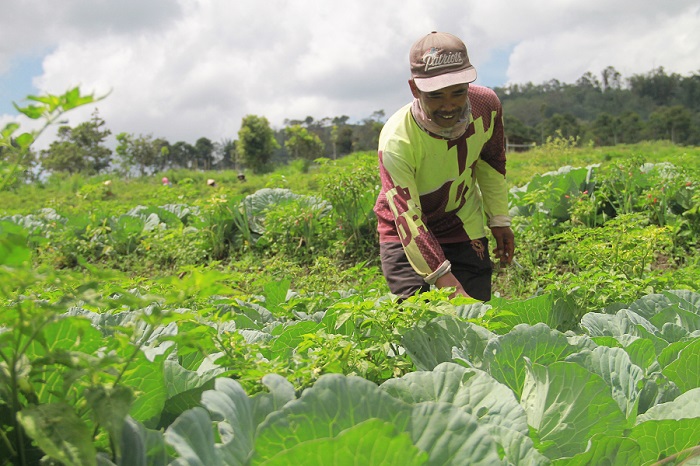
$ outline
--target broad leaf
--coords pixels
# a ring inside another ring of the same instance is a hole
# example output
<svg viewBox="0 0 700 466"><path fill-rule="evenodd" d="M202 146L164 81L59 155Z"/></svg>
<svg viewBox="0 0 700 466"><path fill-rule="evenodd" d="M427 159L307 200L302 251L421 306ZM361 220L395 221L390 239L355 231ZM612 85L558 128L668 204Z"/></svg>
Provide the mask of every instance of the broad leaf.
<svg viewBox="0 0 700 466"><path fill-rule="evenodd" d="M512 329L519 324L527 324L533 326L539 323L543 323L551 328L555 328L559 323L553 313L554 300L552 294L545 294L521 301L495 300L491 301L498 309L506 312L500 313L496 313L492 321L496 323L503 323L505 327L497 331L502 334Z"/></svg>
<svg viewBox="0 0 700 466"><path fill-rule="evenodd" d="M509 388L494 379L483 371L465 368L452 363L442 363L430 372L416 372L408 374L400 379L390 379L380 386L393 396L411 404L428 401L432 401L449 403L476 417L480 426L484 427L493 437L496 442L505 450L506 458L513 465L529 465L540 455L534 449L533 441L527 437L529 433L526 414Z"/></svg>
<svg viewBox="0 0 700 466"><path fill-rule="evenodd" d="M406 432L397 432L392 424L378 419L369 419L340 432L338 436L328 439L317 439L300 443L259 464L266 466L344 466L350 464L368 466L374 465L379 466L416 466L426 464L428 460L428 454L413 445L410 435Z"/></svg>
<svg viewBox="0 0 700 466"><path fill-rule="evenodd" d="M25 408L18 413L17 417L24 430L49 457L62 462L69 466L87 466L96 465L96 451L92 441L92 433L89 427L77 414L72 407L64 403L51 403Z"/></svg>
<svg viewBox="0 0 700 466"><path fill-rule="evenodd" d="M492 436L479 423L476 417L468 414L458 407L446 403L422 402L414 406L409 429L415 445L429 453L429 460L427 464L445 466L471 465L475 466L480 465L487 466L503 464L498 455L496 444Z"/></svg>
<svg viewBox="0 0 700 466"><path fill-rule="evenodd" d="M21 266L27 264L31 261L31 251L27 245L27 232L21 227L11 222L5 221L0 221L0 266L3 265L14 267Z"/></svg>
<svg viewBox="0 0 700 466"><path fill-rule="evenodd" d="M598 347L592 350L588 350L568 356L566 360L577 363L591 372L600 376L610 387L612 396L617 402L621 410L631 422L635 421L640 393L644 378L644 372L637 366L632 364L628 355L623 349L617 348Z"/></svg>
<svg viewBox="0 0 700 466"><path fill-rule="evenodd" d="M459 348L461 357L467 358L470 364L477 368L481 367L485 348L489 340L496 336L486 329L469 322L450 316L441 316L434 319L422 328L415 328L407 332L402 339L402 343L413 362L419 370L431 370L440 363L452 361L453 347Z"/></svg>
<svg viewBox="0 0 700 466"><path fill-rule="evenodd" d="M631 430L629 437L637 442L640 446L641 464L648 464L668 457L700 444L700 418L674 420L648 420L637 425ZM698 464L694 462L685 464Z"/></svg>
<svg viewBox="0 0 700 466"><path fill-rule="evenodd" d="M678 357L661 371L678 386L682 393L695 388L700 387L700 358L700 339L696 339L681 351Z"/></svg>
<svg viewBox="0 0 700 466"><path fill-rule="evenodd" d="M295 399L295 390L292 384L283 377L276 374L268 374L262 377L262 384L268 389L267 393L263 392L259 393L252 397L253 407L253 426L259 426L267 416L269 414L280 409L287 403Z"/></svg>
<svg viewBox="0 0 700 466"><path fill-rule="evenodd" d="M164 367L165 356L159 356L153 361L149 361L141 350L139 351L124 372L121 379L122 383L132 388L136 397L131 409L130 414L133 418L148 425L147 421L157 420L163 410L167 395L167 390L165 386Z"/></svg>
<svg viewBox="0 0 700 466"><path fill-rule="evenodd" d="M320 438L336 437L341 431L367 419L376 418L393 423L399 432L406 430L409 422L411 410L409 406L385 393L374 384L360 377L348 377L337 374L328 374L319 378L313 387L306 389L300 398L289 402L281 410L271 413L259 428L255 447L256 453L256 461L261 462L298 443Z"/></svg>
<svg viewBox="0 0 700 466"><path fill-rule="evenodd" d="M484 352L485 370L493 377L514 391L516 398L520 398L525 380L527 370L525 358L537 364L546 365L563 360L569 355L582 349L571 344L565 335L542 324L531 326L522 324L515 327L512 331L489 342Z"/></svg>
<svg viewBox="0 0 700 466"><path fill-rule="evenodd" d="M650 420L679 419L686 418L700 418L700 388L694 388L682 394L672 401L655 405L649 409L646 413L639 415L637 421L638 423Z"/></svg>
<svg viewBox="0 0 700 466"><path fill-rule="evenodd" d="M590 372L578 364L560 361L546 367L538 364L529 364L526 381L521 402L527 414L529 425L536 430L539 441L537 448L546 456L552 459L576 455L585 451L588 442L595 434L621 435L627 424L626 418L611 395L609 387L601 377Z"/></svg>
<svg viewBox="0 0 700 466"><path fill-rule="evenodd" d="M224 466L219 452L215 446L215 437L210 418L206 410L198 407L187 411L181 415L169 426L164 435L167 442L177 451L179 458L170 464L174 466Z"/></svg>
<svg viewBox="0 0 700 466"><path fill-rule="evenodd" d="M92 411L94 419L101 427L107 431L112 439L118 439L122 438L122 431L133 400L133 394L129 388L121 385L110 387L102 385L85 389L84 394L85 398ZM115 441L115 447L117 455L121 454L121 444Z"/></svg>
<svg viewBox="0 0 700 466"><path fill-rule="evenodd" d="M601 433L593 436L590 441L590 444L586 451L568 458L557 459L552 461L552 466L591 466L595 465L616 466L628 466L641 464L640 453L640 445L634 440L626 437L618 436L612 436L605 433Z"/></svg>
<svg viewBox="0 0 700 466"><path fill-rule="evenodd" d="M244 465L253 449L255 431L257 427L254 421L253 407L250 399L242 388L239 383L230 379L222 378L216 380L215 385L216 389L207 391L202 396L202 403L218 421L225 422L225 426L220 426L219 431L222 437L221 455L227 465Z"/></svg>
<svg viewBox="0 0 700 466"><path fill-rule="evenodd" d="M623 340L631 336L645 338L651 340L654 344L657 354L665 348L668 344L659 331L653 324L643 317L633 311L626 309L622 309L613 315L589 312L582 317L581 321L581 325L588 333L591 337L602 336L612 336L619 340Z"/></svg>

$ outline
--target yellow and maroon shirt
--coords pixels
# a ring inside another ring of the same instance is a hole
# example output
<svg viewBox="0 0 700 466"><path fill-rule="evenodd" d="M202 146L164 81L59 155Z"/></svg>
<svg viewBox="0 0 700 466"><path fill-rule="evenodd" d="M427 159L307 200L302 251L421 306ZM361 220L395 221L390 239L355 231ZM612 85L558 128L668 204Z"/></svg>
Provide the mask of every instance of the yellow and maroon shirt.
<svg viewBox="0 0 700 466"><path fill-rule="evenodd" d="M439 244L465 241L484 237L486 232L485 218L508 215L508 193L506 181L506 163L501 103L495 93L486 87L470 85L468 93L471 106L470 122L465 133L456 139L448 140L427 132L421 128L412 116L410 103L397 111L385 124L380 135L378 152L382 187L374 208L377 217L380 242L401 242L412 267L429 283L433 283L449 265Z"/></svg>

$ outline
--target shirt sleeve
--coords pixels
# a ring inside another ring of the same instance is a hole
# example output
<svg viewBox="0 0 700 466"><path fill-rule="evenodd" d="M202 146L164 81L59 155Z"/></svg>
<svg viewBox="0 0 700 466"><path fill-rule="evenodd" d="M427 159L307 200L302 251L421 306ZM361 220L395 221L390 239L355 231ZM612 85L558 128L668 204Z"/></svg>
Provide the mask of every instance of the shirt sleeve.
<svg viewBox="0 0 700 466"><path fill-rule="evenodd" d="M508 216L508 190L506 178L506 158L502 106L494 92L491 101L491 122L493 129L491 137L482 149L479 159L475 167L475 173L482 195L485 214L489 220L497 216Z"/></svg>
<svg viewBox="0 0 700 466"><path fill-rule="evenodd" d="M408 260L416 272L431 284L450 269L450 263L446 259L438 241L426 225L426 219L421 206L418 190L415 181L415 167L413 163L410 150L400 155L394 152L403 149L399 146L392 150L380 152L380 170L383 189L386 193L386 199L395 220L397 233L406 253Z"/></svg>

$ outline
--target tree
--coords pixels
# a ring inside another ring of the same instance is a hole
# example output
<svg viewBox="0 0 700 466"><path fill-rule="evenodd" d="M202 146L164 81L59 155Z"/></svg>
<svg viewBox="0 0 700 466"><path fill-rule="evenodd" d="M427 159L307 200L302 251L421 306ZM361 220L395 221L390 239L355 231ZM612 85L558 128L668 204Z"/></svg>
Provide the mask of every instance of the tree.
<svg viewBox="0 0 700 466"><path fill-rule="evenodd" d="M189 168L196 155L195 148L189 143L182 141L178 141L170 147L170 152L169 156L172 165L176 167L185 168Z"/></svg>
<svg viewBox="0 0 700 466"><path fill-rule="evenodd" d="M649 135L652 139L667 139L674 143L685 143L688 139L690 135L690 129L692 118L692 113L686 108L680 105L668 107L661 107L651 114L647 128Z"/></svg>
<svg viewBox="0 0 700 466"><path fill-rule="evenodd" d="M619 118L620 130L620 135L619 142L624 143L635 143L641 141L644 128L644 123L638 113L629 110L622 113Z"/></svg>
<svg viewBox="0 0 700 466"><path fill-rule="evenodd" d="M116 138L119 143L115 150L121 159L121 166L125 174L129 175L135 165L139 167L139 172L141 176L145 176L149 170L152 171L162 166L161 160L163 153L162 148L167 146L167 142L161 139L153 139L151 135L141 136L136 137L126 133L119 133Z"/></svg>
<svg viewBox="0 0 700 466"><path fill-rule="evenodd" d="M582 136L582 129L575 117L571 113L559 114L558 113L539 124L543 140L543 144L547 137L555 138L559 136L566 138L574 138Z"/></svg>
<svg viewBox="0 0 700 466"><path fill-rule="evenodd" d="M306 161L305 168L307 168L309 163L313 160L322 156L325 146L319 137L315 134L310 132L305 128L299 125L296 125L285 128L285 133L286 139L284 145L294 159L301 159Z"/></svg>
<svg viewBox="0 0 700 466"><path fill-rule="evenodd" d="M362 120L362 124L356 128L355 137L356 145L354 146L354 150L376 150L378 143L379 135L384 124L385 113L384 110L378 110L373 112L370 116Z"/></svg>
<svg viewBox="0 0 700 466"><path fill-rule="evenodd" d="M241 127L238 133L239 139L239 152L247 167L251 168L254 173L261 173L269 168L269 163L274 151L280 147L274 137L274 133L270 127L268 120L264 117L260 117L255 115L248 115L243 118Z"/></svg>
<svg viewBox="0 0 700 466"><path fill-rule="evenodd" d="M601 72L602 82L602 89L604 92L610 90L618 90L622 88L621 81L621 75L613 66L608 66Z"/></svg>
<svg viewBox="0 0 700 466"><path fill-rule="evenodd" d="M71 173L83 172L90 175L98 173L109 167L113 151L103 145L104 141L112 132L107 129L101 129L106 123L99 117L97 109L92 115L91 120L80 124L74 128L67 126L60 126L57 133L58 140L51 143L48 149L43 151L41 163L43 168L52 171L61 171Z"/></svg>
<svg viewBox="0 0 700 466"><path fill-rule="evenodd" d="M618 139L621 123L620 119L609 114L610 113L603 112L598 115L591 125L591 130L594 141L598 145L604 146L615 145L618 143Z"/></svg>
<svg viewBox="0 0 700 466"><path fill-rule="evenodd" d="M528 144L537 141L537 132L532 128L527 126L518 118L510 114L506 114L504 117L504 128L507 141L511 144Z"/></svg>
<svg viewBox="0 0 700 466"><path fill-rule="evenodd" d="M331 139L333 146L333 152L334 160L339 155L345 155L353 152L354 136L353 128L351 126L344 124L334 124L331 130Z"/></svg>
<svg viewBox="0 0 700 466"><path fill-rule="evenodd" d="M204 170L210 170L213 164L214 144L208 138L202 137L196 141L194 146L196 158L195 159L195 169L200 167Z"/></svg>
<svg viewBox="0 0 700 466"><path fill-rule="evenodd" d="M234 169L238 170L239 168L237 164L237 141L226 138L215 145L215 151L217 155L217 168L224 169Z"/></svg>

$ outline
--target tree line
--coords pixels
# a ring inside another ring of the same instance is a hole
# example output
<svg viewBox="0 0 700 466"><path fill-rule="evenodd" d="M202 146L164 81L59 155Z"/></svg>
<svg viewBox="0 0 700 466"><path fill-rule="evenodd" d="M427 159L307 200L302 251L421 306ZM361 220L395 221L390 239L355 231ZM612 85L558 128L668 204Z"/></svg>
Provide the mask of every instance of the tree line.
<svg viewBox="0 0 700 466"><path fill-rule="evenodd" d="M40 153L32 153L23 160L24 181L36 178L43 172L60 172L94 174L114 171L130 177L173 169L214 170L228 169L261 173L292 160L300 160L304 169L317 157L336 158L356 151L375 150L385 115L381 109L358 123L349 123L349 116L326 117L316 121L311 115L302 120L285 120L283 129L272 129L266 117L255 115L244 116L236 138L214 142L202 136L192 144L184 141L170 142L163 138L122 133L116 135L117 148L113 151L104 144L111 133L96 109L90 120L73 127L63 126L58 127L57 140ZM506 138L510 144L544 144L548 138L560 137L602 146L665 139L677 144L700 145L700 73L684 76L674 73L669 74L661 67L625 79L611 66L601 71L600 77L588 72L571 85L554 79L538 85L527 83L493 88L503 103ZM0 147L0 163L12 164L12 151Z"/></svg>
<svg viewBox="0 0 700 466"><path fill-rule="evenodd" d="M300 160L305 170L314 159L322 157L336 158L353 152L376 149L384 115L383 109L356 123L349 123L349 116L344 116L315 120L311 115L302 120L285 120L285 128L274 130L264 116L248 115L243 118L236 139L226 139L214 142L204 136L192 143L181 141L171 143L167 139L150 135L121 133L116 135L116 146L114 151L107 146L107 140L112 133L96 109L89 120L73 127L65 125L58 127L56 140L47 148L38 152L30 151L22 160L22 175L17 181L33 181L45 174L60 172L92 175L109 172L118 173L124 176L141 176L172 169L213 170L250 170L259 174L291 160ZM0 169L3 164L11 165L14 152L0 145Z"/></svg>
<svg viewBox="0 0 700 466"><path fill-rule="evenodd" d="M639 142L645 140L668 140L681 145L700 145L700 71L685 77L676 73L667 73L662 66L645 73L623 78L615 68L608 66L597 76L590 72L585 73L573 85L554 80L537 85L531 83L511 85L494 89L503 103L506 135L512 144L543 143L550 137L562 136L591 142L600 146Z"/></svg>

